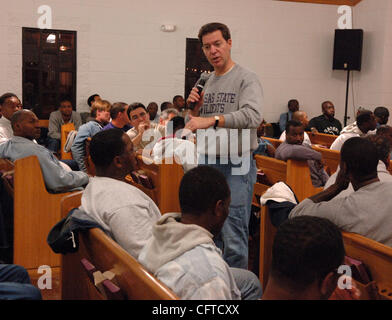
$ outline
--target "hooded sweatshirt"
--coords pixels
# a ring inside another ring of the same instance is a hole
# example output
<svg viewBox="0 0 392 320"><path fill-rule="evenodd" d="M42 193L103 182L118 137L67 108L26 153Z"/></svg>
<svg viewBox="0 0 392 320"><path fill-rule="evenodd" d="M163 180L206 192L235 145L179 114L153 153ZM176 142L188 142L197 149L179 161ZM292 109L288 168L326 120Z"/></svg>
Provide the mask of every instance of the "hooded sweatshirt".
<svg viewBox="0 0 392 320"><path fill-rule="evenodd" d="M357 122L354 122L354 123L347 126L343 128L340 134L335 140L331 146L330 149L340 151L345 141L353 137L359 137L367 135L361 131L357 125Z"/></svg>
<svg viewBox="0 0 392 320"><path fill-rule="evenodd" d="M209 231L197 225L191 224L184 224L180 222L181 217L181 213L167 213L152 227L152 236L139 255L139 261L149 271L173 291L182 299L190 300L201 299L218 299L235 300L240 299L240 293L236 285L232 274L228 266L221 256L221 251L217 248L212 240L213 236Z"/></svg>

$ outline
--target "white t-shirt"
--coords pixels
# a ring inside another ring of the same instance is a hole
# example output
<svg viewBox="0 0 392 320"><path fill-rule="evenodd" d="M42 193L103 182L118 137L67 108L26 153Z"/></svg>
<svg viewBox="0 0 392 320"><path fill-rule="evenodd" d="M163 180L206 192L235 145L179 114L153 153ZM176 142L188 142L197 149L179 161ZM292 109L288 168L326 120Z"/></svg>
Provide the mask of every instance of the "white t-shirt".
<svg viewBox="0 0 392 320"><path fill-rule="evenodd" d="M82 196L80 209L85 212L99 224L101 225L104 230L110 233L115 241L135 258L137 259L141 250L147 242L151 235L151 229L154 223L161 217L161 213L152 199L136 187L122 181L105 177L92 177L85 190Z"/></svg>

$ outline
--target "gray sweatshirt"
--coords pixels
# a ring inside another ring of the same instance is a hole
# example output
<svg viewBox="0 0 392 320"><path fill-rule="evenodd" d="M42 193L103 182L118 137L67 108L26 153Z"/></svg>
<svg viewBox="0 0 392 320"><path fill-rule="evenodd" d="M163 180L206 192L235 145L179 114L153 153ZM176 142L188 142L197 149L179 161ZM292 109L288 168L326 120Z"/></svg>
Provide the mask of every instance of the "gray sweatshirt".
<svg viewBox="0 0 392 320"><path fill-rule="evenodd" d="M225 122L225 128L217 128L216 133L220 136L221 144L217 143L216 156L223 156L229 154L240 155L256 149L258 145L256 132L258 127L262 120L263 90L256 74L236 64L228 73L221 76L215 75L215 72L211 73L204 87L204 97L203 104L200 110L200 117L211 117L217 115L223 115ZM207 149L207 145L211 147L211 143L215 143L217 140L210 139L205 146L200 143L198 134L198 151L202 154L215 154L215 148ZM238 134L230 133L230 129L239 129ZM247 134L244 129L250 129ZM230 143L234 144L231 148Z"/></svg>
<svg viewBox="0 0 392 320"><path fill-rule="evenodd" d="M61 127L64 123L64 121L61 114L59 110L55 111L50 114L48 130L48 136L54 139L61 139ZM74 124L75 128L77 131L82 124L82 121L79 113L72 111L72 113L71 118L69 122Z"/></svg>

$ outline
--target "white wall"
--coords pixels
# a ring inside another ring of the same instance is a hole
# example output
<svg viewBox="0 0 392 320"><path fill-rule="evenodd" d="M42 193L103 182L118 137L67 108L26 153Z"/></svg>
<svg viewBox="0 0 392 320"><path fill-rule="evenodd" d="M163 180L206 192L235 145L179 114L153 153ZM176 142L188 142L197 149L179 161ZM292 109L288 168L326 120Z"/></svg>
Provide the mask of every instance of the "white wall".
<svg viewBox="0 0 392 320"><path fill-rule="evenodd" d="M265 99L264 116L267 121L277 121L280 113L287 110L287 100L297 98L310 117L320 114L322 101L328 99L335 103L338 118L343 121L346 83L346 73L342 71L332 71L333 39L338 18L337 6L286 2L271 0L200 0L196 3L188 0L168 0L164 1L148 0L41 0L1 0L0 21L0 59L0 92L12 91L22 97L21 62L22 47L21 27L37 27L37 8L43 4L51 6L53 13L53 29L77 30L77 111L87 111L86 98L95 91L110 101L141 102L145 104L153 100L159 103L170 99L176 94L184 94L185 45L187 36L196 38L200 26L207 22L218 21L226 23L232 31L233 47L232 54L234 61L255 71L259 76L264 88ZM390 5L389 10L381 20L377 20L375 9L374 18L378 24L377 29L385 29L385 36L373 40L373 34L366 34L365 40L371 38L364 51L364 71L359 78L356 74L354 82L356 101L370 103L376 100L391 104L391 89L382 83L392 76L385 71L379 79L379 72L385 66L391 67L390 53L379 61L379 46L391 46L391 25L385 25L392 18ZM354 27L374 28L374 22L367 22L365 11L372 1L364 0L362 5L353 11L358 16ZM380 82L381 97L372 87L371 95L362 95L357 92L376 80ZM164 23L176 24L178 30L173 33L162 33L159 26ZM390 0L377 0L385 4ZM377 62L372 61L373 57L377 57Z"/></svg>

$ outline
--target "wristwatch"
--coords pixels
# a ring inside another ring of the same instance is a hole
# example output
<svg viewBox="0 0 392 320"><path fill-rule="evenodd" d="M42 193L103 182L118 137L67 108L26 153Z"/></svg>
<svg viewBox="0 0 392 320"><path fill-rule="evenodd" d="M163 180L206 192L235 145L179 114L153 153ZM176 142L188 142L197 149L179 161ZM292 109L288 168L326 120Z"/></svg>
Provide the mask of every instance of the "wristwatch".
<svg viewBox="0 0 392 320"><path fill-rule="evenodd" d="M214 116L215 122L214 127L212 128L216 129L219 123L219 116Z"/></svg>

